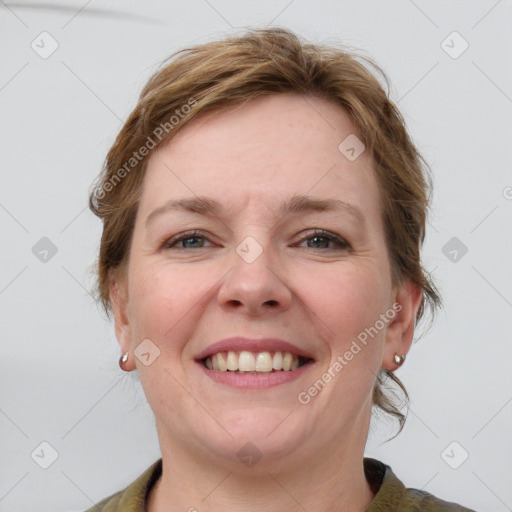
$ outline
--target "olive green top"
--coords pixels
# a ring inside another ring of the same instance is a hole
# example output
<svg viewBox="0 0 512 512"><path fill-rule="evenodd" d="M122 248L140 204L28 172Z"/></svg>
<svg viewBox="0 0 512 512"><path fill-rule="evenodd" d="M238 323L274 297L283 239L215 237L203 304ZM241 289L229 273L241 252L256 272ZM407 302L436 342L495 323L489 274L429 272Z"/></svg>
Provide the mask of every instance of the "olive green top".
<svg viewBox="0 0 512 512"><path fill-rule="evenodd" d="M455 503L443 501L424 491L413 489L407 489L395 475L389 466L375 459L369 458L364 458L364 469L366 477L375 495L374 499L366 512L475 512L474 510L466 508ZM86 512L145 512L145 501L152 487L161 475L162 469L162 459L159 459L124 490L104 499L95 506L91 508Z"/></svg>

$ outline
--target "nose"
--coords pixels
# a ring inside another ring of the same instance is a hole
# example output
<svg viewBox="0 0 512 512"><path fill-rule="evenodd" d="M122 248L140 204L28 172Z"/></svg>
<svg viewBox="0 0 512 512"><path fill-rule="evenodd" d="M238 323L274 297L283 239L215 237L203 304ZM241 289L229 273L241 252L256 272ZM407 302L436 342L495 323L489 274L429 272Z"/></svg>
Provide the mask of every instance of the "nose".
<svg viewBox="0 0 512 512"><path fill-rule="evenodd" d="M285 270L275 257L271 255L269 249L265 249L254 261L243 257L243 253L235 253L232 260L233 266L227 274L218 292L218 300L221 307L225 310L230 312L237 311L242 312L249 316L259 316L270 313L283 312L290 308L292 293L289 286L282 277Z"/></svg>

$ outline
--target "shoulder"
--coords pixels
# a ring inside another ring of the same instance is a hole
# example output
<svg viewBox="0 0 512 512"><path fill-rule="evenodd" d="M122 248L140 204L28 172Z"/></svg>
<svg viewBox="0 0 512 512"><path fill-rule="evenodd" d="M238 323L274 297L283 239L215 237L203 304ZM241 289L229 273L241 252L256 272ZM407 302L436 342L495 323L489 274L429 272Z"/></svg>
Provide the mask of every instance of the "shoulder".
<svg viewBox="0 0 512 512"><path fill-rule="evenodd" d="M477 512L473 510L453 502L444 501L425 491L406 487L398 478L389 466L378 460L369 458L364 458L364 468L367 479L376 494L374 499L366 512L382 512L386 511L401 512Z"/></svg>
<svg viewBox="0 0 512 512"><path fill-rule="evenodd" d="M113 512L121 509L119 507L119 502L122 496L125 491L120 491L102 500L86 511L87 512Z"/></svg>
<svg viewBox="0 0 512 512"><path fill-rule="evenodd" d="M159 459L147 469L133 482L125 489L105 498L89 509L85 512L144 512L146 499L151 489L160 476L162 471L162 459Z"/></svg>

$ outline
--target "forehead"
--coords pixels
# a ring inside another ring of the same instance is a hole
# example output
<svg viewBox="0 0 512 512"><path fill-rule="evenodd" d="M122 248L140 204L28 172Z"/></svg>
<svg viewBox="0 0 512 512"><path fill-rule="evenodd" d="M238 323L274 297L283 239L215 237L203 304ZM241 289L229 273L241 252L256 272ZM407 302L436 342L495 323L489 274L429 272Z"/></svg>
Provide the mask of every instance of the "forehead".
<svg viewBox="0 0 512 512"><path fill-rule="evenodd" d="M227 208L232 207L234 212L255 203L281 204L284 199L297 194L339 199L359 207L368 216L379 215L379 193L370 156L366 150L352 162L338 148L348 136L354 137L356 130L349 117L341 107L317 97L292 94L277 94L252 100L236 107L201 114L174 137L171 141L154 152L149 159L140 209L147 215L152 209L170 200L195 195L213 197Z"/></svg>

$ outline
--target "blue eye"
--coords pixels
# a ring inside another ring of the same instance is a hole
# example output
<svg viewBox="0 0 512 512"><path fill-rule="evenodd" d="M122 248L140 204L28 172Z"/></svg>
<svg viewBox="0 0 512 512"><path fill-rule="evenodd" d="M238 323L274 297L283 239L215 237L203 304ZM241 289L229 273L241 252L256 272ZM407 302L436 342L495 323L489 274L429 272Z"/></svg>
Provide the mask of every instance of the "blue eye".
<svg viewBox="0 0 512 512"><path fill-rule="evenodd" d="M181 234L166 241L164 245L163 244L163 249L175 248L176 244L180 242L187 242L191 240L206 240L206 238L198 231L191 231L193 232L188 232ZM196 244L198 243L193 243L191 247L176 247L179 249L190 249L201 248L204 246Z"/></svg>
<svg viewBox="0 0 512 512"><path fill-rule="evenodd" d="M350 244L336 235L323 230L315 230L306 237L302 238L301 242L312 240L315 245L308 245L308 248L317 249L340 250L350 250L351 248ZM161 249L177 249L181 250L188 249L197 249L204 248L204 241L208 240L200 231L194 230L196 231L185 232L165 241ZM191 245L178 247L179 243L187 243L192 241ZM325 244L333 243L335 247L327 247Z"/></svg>
<svg viewBox="0 0 512 512"><path fill-rule="evenodd" d="M306 237L302 239L302 242L312 240L316 242L321 241L325 241L334 243L338 249L347 250L351 249L350 244L338 236L323 230L316 230L310 234ZM335 248L329 247L312 246L308 245L308 248L327 249L333 249Z"/></svg>

